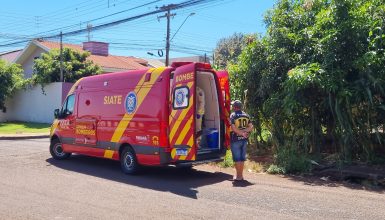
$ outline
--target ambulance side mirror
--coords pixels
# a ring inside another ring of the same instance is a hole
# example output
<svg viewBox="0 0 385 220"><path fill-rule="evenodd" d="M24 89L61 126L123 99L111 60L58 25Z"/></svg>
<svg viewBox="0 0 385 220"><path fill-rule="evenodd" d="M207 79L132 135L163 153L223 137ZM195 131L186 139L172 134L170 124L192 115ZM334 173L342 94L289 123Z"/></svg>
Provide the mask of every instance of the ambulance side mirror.
<svg viewBox="0 0 385 220"><path fill-rule="evenodd" d="M55 109L54 112L54 118L57 119L59 118L60 114L60 110L59 109Z"/></svg>

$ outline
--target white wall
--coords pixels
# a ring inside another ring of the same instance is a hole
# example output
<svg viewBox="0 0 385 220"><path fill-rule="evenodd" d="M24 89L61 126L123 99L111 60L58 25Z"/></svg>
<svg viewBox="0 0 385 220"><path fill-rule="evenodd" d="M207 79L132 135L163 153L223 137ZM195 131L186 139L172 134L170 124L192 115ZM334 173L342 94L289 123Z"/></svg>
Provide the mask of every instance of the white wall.
<svg viewBox="0 0 385 220"><path fill-rule="evenodd" d="M47 52L38 47L37 47L31 55L29 55L27 60L23 62L22 67L24 70L24 74L25 78L29 78L31 77L33 73L33 69L34 61L35 57L40 57L42 53L43 53Z"/></svg>
<svg viewBox="0 0 385 220"><path fill-rule="evenodd" d="M11 99L7 100L6 105L7 110L5 114L0 112L0 121L19 121L30 122L51 123L54 118L53 109L60 108L62 104L63 88L68 91L68 84L58 82L49 84L44 87L45 93L46 94L42 94L41 86L39 85L29 89L25 90L21 90L17 92Z"/></svg>

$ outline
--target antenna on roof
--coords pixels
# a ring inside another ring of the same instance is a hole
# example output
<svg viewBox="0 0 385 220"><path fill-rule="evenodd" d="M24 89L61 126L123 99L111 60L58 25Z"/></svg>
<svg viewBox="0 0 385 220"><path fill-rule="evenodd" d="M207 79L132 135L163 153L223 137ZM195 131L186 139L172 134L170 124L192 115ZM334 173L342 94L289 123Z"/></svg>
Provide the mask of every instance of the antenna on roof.
<svg viewBox="0 0 385 220"><path fill-rule="evenodd" d="M87 24L87 30L88 34L87 37L89 43L91 39L91 34L92 24Z"/></svg>

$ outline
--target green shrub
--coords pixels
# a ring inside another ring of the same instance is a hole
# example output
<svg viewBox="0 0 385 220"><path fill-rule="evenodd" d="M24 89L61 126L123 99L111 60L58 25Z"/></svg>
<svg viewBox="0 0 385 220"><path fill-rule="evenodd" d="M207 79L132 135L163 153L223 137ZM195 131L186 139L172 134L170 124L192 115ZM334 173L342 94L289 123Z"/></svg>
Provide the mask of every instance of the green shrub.
<svg viewBox="0 0 385 220"><path fill-rule="evenodd" d="M232 157L231 150L227 150L226 153L224 160L224 161L219 163L220 166L223 167L233 167L234 165L234 163Z"/></svg>
<svg viewBox="0 0 385 220"><path fill-rule="evenodd" d="M8 63L4 60L0 60L0 110L2 110L5 112L6 107L5 104L6 100L12 96L16 90L23 88L25 86L26 82L23 77L23 70L21 67L21 65L17 64Z"/></svg>
<svg viewBox="0 0 385 220"><path fill-rule="evenodd" d="M297 151L294 147L288 146L287 147L278 149L275 158L277 166L285 172L282 173L301 173L310 171L311 167L310 161L305 154L298 153L298 149Z"/></svg>
<svg viewBox="0 0 385 220"><path fill-rule="evenodd" d="M272 174L284 174L286 173L285 169L274 164L271 164L267 170L267 173Z"/></svg>

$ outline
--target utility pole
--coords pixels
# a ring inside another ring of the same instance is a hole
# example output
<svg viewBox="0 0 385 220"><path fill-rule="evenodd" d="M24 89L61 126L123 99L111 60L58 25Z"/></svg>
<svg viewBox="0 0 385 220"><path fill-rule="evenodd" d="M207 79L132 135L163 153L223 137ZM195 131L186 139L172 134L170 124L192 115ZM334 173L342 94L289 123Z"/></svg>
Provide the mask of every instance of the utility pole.
<svg viewBox="0 0 385 220"><path fill-rule="evenodd" d="M91 39L91 36L92 24L87 24L87 30L88 34L87 37L89 43Z"/></svg>
<svg viewBox="0 0 385 220"><path fill-rule="evenodd" d="M62 41L63 35L61 30L60 35L60 82L63 82L64 81L63 70L63 45Z"/></svg>
<svg viewBox="0 0 385 220"><path fill-rule="evenodd" d="M176 15L175 13L173 14L172 15L170 11L176 6L173 4L172 4L165 6L161 7L161 9L166 10L167 10L166 14L163 16L158 16L158 19L163 18L167 18L167 26L166 43L166 55L165 66L168 66L169 64L169 59L170 41L170 18Z"/></svg>

